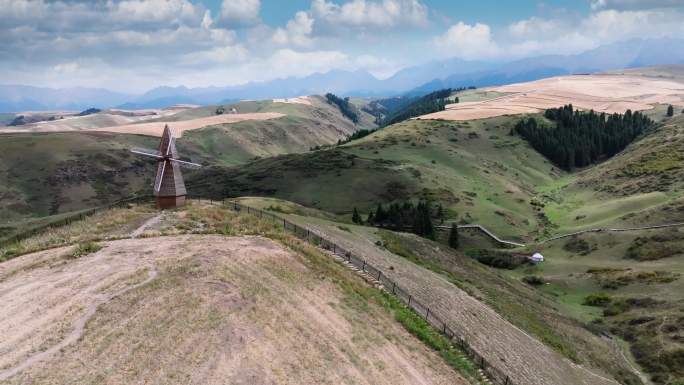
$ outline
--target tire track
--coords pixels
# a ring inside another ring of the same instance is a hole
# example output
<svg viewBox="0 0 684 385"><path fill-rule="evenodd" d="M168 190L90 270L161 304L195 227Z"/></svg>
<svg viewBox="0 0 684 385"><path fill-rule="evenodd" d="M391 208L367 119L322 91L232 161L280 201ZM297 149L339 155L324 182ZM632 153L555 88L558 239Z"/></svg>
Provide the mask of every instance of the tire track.
<svg viewBox="0 0 684 385"><path fill-rule="evenodd" d="M89 305L84 315L73 322L73 330L69 335L60 342L44 351L32 355L13 367L0 371L0 381L3 381L17 374L39 362L46 360L57 352L79 340L83 336L87 322L95 315L100 306L101 306L133 289L140 287L150 282L157 277L158 272L154 266L150 265L148 267L148 276L144 281L119 290L109 295L101 295L96 302Z"/></svg>

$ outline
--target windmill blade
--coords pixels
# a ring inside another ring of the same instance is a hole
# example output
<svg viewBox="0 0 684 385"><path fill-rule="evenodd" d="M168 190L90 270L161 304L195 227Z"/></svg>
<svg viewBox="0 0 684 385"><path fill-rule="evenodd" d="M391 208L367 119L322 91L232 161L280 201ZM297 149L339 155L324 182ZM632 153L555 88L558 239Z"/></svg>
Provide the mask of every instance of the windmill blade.
<svg viewBox="0 0 684 385"><path fill-rule="evenodd" d="M167 149L165 155L167 156L171 155L170 150L171 152L171 146L175 139L175 138L173 135L172 131L170 131L171 133L168 144Z"/></svg>
<svg viewBox="0 0 684 385"><path fill-rule="evenodd" d="M199 164L191 162L184 161L177 159L173 158L169 158L170 161L176 162L183 166L190 168L200 168L203 167Z"/></svg>
<svg viewBox="0 0 684 385"><path fill-rule="evenodd" d="M149 149L141 148L132 148L130 151L133 153L141 155L153 157L158 159L163 158L159 152L159 151Z"/></svg>
<svg viewBox="0 0 684 385"><path fill-rule="evenodd" d="M155 191L158 192L160 191L161 184L164 177L166 163L168 162L164 161L162 165L162 169L160 175L159 173L157 183L155 187Z"/></svg>

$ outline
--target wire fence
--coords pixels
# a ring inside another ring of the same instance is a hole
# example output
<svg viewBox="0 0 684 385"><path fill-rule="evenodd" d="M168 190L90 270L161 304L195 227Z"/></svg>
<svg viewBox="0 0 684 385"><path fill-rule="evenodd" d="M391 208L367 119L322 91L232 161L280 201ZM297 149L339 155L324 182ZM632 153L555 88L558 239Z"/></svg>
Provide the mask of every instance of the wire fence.
<svg viewBox="0 0 684 385"><path fill-rule="evenodd" d="M324 249L341 258L383 285L384 289L412 309L462 350L478 368L482 369L492 383L502 385L514 385L513 381L499 368L490 364L480 353L470 346L464 334L453 329L434 311L411 295L406 289L402 288L379 269L369 263L361 257L356 255L330 240L325 238L305 227L300 226L282 217L269 212L232 201L214 201L206 200L211 202L222 203L237 212L242 212L271 221L282 226L285 230L290 232L299 238Z"/></svg>
<svg viewBox="0 0 684 385"><path fill-rule="evenodd" d="M97 213L117 207L122 207L130 203L139 202L145 202L151 199L152 195L142 195L124 198L108 204L68 214L58 219L54 220L22 230L17 231L11 235L0 238L0 247L4 247L21 241L43 232L51 228L55 228L71 224L73 222L82 220Z"/></svg>

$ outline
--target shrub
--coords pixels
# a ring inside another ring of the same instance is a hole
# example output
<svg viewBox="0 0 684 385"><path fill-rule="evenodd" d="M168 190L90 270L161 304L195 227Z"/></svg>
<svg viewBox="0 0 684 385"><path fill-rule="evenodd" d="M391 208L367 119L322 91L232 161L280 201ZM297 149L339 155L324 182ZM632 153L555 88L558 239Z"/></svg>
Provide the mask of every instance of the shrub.
<svg viewBox="0 0 684 385"><path fill-rule="evenodd" d="M563 249L570 252L576 253L581 255L585 255L589 254L592 250L591 245L586 240L576 237L572 237L564 244Z"/></svg>
<svg viewBox="0 0 684 385"><path fill-rule="evenodd" d="M607 294L603 293L597 293L586 296L583 302L583 305L590 306L600 307L604 307L608 305L612 302L612 297Z"/></svg>
<svg viewBox="0 0 684 385"><path fill-rule="evenodd" d="M76 259L96 252L104 248L100 244L93 242L87 242L83 243L79 243L76 247L72 252L72 253L67 256L68 259Z"/></svg>
<svg viewBox="0 0 684 385"><path fill-rule="evenodd" d="M525 259L518 257L506 252L496 250L480 249L467 251L467 255L486 265L493 267L512 270L525 263Z"/></svg>
<svg viewBox="0 0 684 385"><path fill-rule="evenodd" d="M603 312L604 316L614 316L622 313L628 310L629 310L629 306L626 302L622 301L615 301L606 307Z"/></svg>
<svg viewBox="0 0 684 385"><path fill-rule="evenodd" d="M534 286L538 286L544 284L545 282L542 277L533 275L529 276L522 277L522 281L527 284Z"/></svg>

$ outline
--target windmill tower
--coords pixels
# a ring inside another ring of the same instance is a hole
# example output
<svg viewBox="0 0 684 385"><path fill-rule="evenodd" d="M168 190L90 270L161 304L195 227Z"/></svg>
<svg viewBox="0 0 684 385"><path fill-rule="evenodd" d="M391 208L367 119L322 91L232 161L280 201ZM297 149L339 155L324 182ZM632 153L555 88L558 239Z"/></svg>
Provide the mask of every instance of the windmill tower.
<svg viewBox="0 0 684 385"><path fill-rule="evenodd" d="M185 202L185 197L187 193L181 171L181 166L193 168L197 168L202 167L195 163L180 160L175 144L175 138L168 125L165 125L158 151L146 149L136 148L132 149L131 152L157 159L158 163L153 192L156 199L157 207L161 209L171 208L183 205Z"/></svg>

